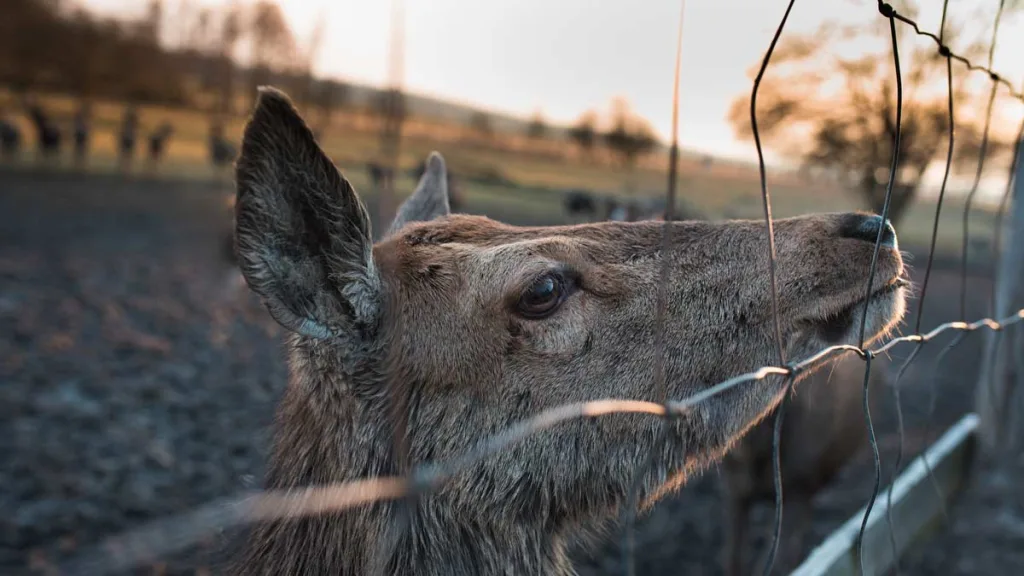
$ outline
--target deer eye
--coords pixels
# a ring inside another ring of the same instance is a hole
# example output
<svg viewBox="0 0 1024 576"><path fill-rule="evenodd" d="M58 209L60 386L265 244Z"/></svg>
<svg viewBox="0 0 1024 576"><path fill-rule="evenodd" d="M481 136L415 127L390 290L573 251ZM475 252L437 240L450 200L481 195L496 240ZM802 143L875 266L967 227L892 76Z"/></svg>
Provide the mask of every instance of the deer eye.
<svg viewBox="0 0 1024 576"><path fill-rule="evenodd" d="M551 273L540 278L531 285L521 296L517 305L517 312L524 317L532 319L539 319L551 315L565 300L567 292L564 279L559 274Z"/></svg>

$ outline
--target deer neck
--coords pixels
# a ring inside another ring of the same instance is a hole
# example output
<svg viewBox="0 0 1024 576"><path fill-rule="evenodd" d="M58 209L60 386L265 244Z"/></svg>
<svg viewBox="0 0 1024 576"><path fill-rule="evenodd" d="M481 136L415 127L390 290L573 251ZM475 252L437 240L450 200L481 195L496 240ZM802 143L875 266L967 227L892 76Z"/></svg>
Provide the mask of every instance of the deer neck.
<svg viewBox="0 0 1024 576"><path fill-rule="evenodd" d="M439 494L418 499L410 516L404 501L380 503L341 512L255 525L234 571L238 574L274 574L283 573L475 575L536 574L573 575L560 530L498 515L472 514ZM358 375L344 374L313 347L295 345L291 360L291 381L280 404L275 441L266 476L266 488L271 490L337 483L399 473L393 456L391 424L383 403L361 400L359 383L368 389L372 383L358 381L379 372L368 364Z"/></svg>

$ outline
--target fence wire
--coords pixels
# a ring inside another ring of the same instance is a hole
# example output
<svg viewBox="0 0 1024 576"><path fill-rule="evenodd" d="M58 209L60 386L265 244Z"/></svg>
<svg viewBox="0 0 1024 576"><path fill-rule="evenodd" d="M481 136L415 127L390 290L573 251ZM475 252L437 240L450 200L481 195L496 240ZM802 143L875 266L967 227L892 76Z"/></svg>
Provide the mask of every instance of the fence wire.
<svg viewBox="0 0 1024 576"><path fill-rule="evenodd" d="M644 414L663 418L665 431L673 418L685 418L695 406L739 386L777 376L785 379L785 391L773 424L773 467L776 505L771 546L763 572L771 573L780 538L783 504L779 451L780 432L789 391L795 377L840 355L853 353L865 361L863 408L874 462L874 484L861 526L858 549L861 571L864 565L863 532L880 489L881 463L868 400L868 384L872 359L903 343L915 346L898 370L892 389L899 443L895 466L890 477L887 519L897 573L899 568L891 506L892 484L899 472L905 452L900 380L924 346L948 331L958 334L936 358L936 365L970 334L985 328L998 332L1024 321L1024 308L998 319L993 304L989 316L969 323L963 320L944 323L924 334L921 330L924 300L930 281L940 217L951 168L955 139L952 61L962 63L969 71L986 73L993 82L986 110L984 133L974 181L964 208L961 263L960 318L965 317L968 216L983 171L994 101L999 87L1004 87L1009 96L1024 103L1024 91L1019 91L1003 76L992 70L992 60L1005 0L1000 0L986 67L952 52L944 42L948 0L944 1L939 35L922 30L914 20L897 12L890 4L878 1L877 10L889 23L897 92L896 129L882 215L886 220L898 168L903 88L898 49L897 21L910 27L917 35L933 39L946 63L948 95L948 147L945 170L937 201L928 257L913 334L892 338L872 350L863 348L866 313L862 315L858 345L834 345L796 363L785 360L777 297L774 229L765 164L756 113L757 91L796 0L790 0L769 46L753 86L750 110L752 127L757 152L769 258L768 279L770 283L778 364L732 377L681 400L668 400L663 363L664 343L659 335L654 369L659 402L624 399L604 399L552 407L479 442L473 449L454 459L409 467L407 473L299 489L257 491L217 501L178 517L162 520L106 540L103 544L64 565L69 573L103 574L129 569L192 546L212 535L253 522L332 513L377 502L415 499L439 488L458 473L528 437L572 420L616 414ZM673 94L672 138L663 242L669 247L677 181L679 74L683 9L681 8ZM646 469L638 469L624 514L623 570L632 575L634 566L632 537L636 506L636 486ZM1022 122L1010 168L1010 176L996 215L993 249L997 270L1003 226L1024 127ZM659 328L664 322L664 302L669 271L662 265L659 290ZM876 236L868 285L869 297L884 228ZM407 448L396 433L396 451L403 456L399 465L407 464ZM932 420L935 408L935 385L930 388L927 424ZM651 446L648 462L657 451L657 446Z"/></svg>

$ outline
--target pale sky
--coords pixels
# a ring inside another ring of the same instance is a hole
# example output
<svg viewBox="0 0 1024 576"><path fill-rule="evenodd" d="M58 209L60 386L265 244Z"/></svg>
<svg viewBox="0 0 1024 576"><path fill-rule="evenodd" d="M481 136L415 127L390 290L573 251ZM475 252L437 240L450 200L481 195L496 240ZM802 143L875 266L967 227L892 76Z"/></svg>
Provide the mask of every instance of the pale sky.
<svg viewBox="0 0 1024 576"><path fill-rule="evenodd" d="M556 122L571 122L589 107L604 110L612 96L627 96L638 113L648 118L666 141L669 134L674 55L680 0L405 0L405 85L408 90L525 116L537 110ZM788 0L688 0L684 15L680 136L685 147L740 159L756 159L753 143L736 140L725 116L733 97L752 88L748 69L762 58ZM318 72L361 83L382 85L387 73L391 0L283 0L281 4L297 37L307 36L318 19L326 20L325 38L316 67ZM879 17L875 0L797 0L784 34L814 31L827 17L851 23ZM1024 23L1021 18L1004 18L994 65L1019 87L1024 76ZM966 22L988 35L998 0L952 0L948 22ZM85 4L107 14L141 13L146 0L83 0ZM925 0L918 20L924 30L938 30L942 2ZM226 0L164 0L167 17L172 18L181 4L216 6ZM999 102L1009 110L1007 117L1016 123L1024 112L1024 105L1007 100ZM967 13L984 7L983 19L968 20ZM899 34L912 34L911 28L898 24Z"/></svg>

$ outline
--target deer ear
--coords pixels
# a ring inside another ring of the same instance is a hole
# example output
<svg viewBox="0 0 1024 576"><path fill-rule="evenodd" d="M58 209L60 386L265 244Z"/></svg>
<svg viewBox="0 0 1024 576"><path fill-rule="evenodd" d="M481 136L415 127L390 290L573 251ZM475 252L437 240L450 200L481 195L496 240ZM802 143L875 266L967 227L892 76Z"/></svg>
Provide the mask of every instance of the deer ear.
<svg viewBox="0 0 1024 576"><path fill-rule="evenodd" d="M447 172L444 160L438 152L431 152L426 161L426 167L415 191L401 204L387 234L392 235L408 223L427 221L450 214L450 209L447 179Z"/></svg>
<svg viewBox="0 0 1024 576"><path fill-rule="evenodd" d="M374 322L379 312L380 282L372 258L370 219L357 193L316 143L311 132L285 94L273 88L260 87L255 108L245 129L236 168L236 242L240 268L250 288L262 297L271 315L287 329L314 338L337 336Z"/></svg>

